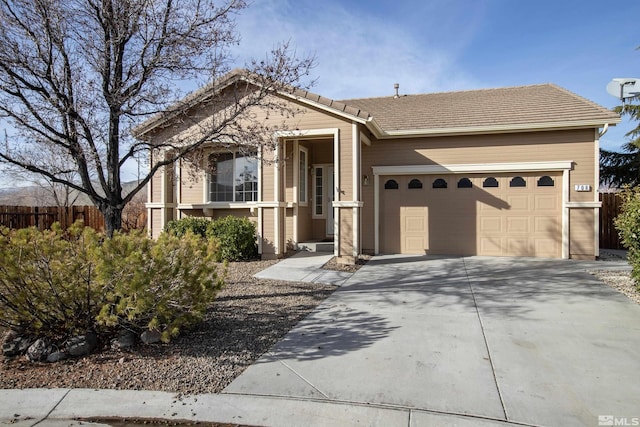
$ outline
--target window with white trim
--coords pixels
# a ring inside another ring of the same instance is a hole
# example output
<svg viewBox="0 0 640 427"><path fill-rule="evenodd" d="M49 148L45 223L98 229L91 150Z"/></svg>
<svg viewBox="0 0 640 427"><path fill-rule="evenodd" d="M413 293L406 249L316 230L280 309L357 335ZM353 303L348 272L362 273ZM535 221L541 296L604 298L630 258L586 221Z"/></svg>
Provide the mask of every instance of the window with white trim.
<svg viewBox="0 0 640 427"><path fill-rule="evenodd" d="M325 216L324 207L324 167L320 166L316 166L314 169L314 182L313 189L314 187L313 202L313 217L318 218L322 218Z"/></svg>
<svg viewBox="0 0 640 427"><path fill-rule="evenodd" d="M255 152L247 154L236 152L216 152L209 155L209 202L248 202L257 201L258 177L258 160Z"/></svg>
<svg viewBox="0 0 640 427"><path fill-rule="evenodd" d="M308 202L307 187L308 156L308 152L306 148L300 146L299 153L299 174L298 187L299 197L298 201L302 204L306 204Z"/></svg>

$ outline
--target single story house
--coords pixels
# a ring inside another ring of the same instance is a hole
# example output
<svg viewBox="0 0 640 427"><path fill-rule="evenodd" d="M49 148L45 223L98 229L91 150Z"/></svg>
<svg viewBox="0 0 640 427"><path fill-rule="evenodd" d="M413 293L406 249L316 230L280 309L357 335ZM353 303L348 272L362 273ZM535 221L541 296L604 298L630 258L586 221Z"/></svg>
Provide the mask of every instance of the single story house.
<svg viewBox="0 0 640 427"><path fill-rule="evenodd" d="M275 132L273 149L256 148L255 156L217 147L214 140L209 146L214 169L188 167L181 160L155 174L148 188L148 229L156 237L168 221L188 216L217 218L229 215L247 216L257 223L259 253L264 258L278 258L310 241L333 242L333 253L345 264L362 254L415 254L521 256L592 259L599 255L599 139L608 128L621 120L617 114L554 84L413 95L390 96L336 101L305 91L270 95L292 104L302 113L288 119L290 130ZM173 126L170 117L151 120L141 127L137 136L161 143L175 132L184 132L187 125ZM246 73L236 70L188 99L189 114L198 114L198 101L246 77Z"/></svg>

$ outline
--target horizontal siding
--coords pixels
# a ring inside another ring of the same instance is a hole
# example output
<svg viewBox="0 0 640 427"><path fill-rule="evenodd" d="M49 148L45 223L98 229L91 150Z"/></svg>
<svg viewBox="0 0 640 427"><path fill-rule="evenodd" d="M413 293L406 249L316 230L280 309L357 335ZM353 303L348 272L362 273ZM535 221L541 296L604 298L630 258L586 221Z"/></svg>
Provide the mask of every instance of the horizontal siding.
<svg viewBox="0 0 640 427"><path fill-rule="evenodd" d="M570 257L579 258L593 258L595 254L594 227L595 213L595 209L570 209Z"/></svg>
<svg viewBox="0 0 640 427"><path fill-rule="evenodd" d="M265 255L271 255L275 254L275 248L274 244L275 240L274 229L274 209L263 209L263 214L262 218L263 224L263 238L262 253Z"/></svg>
<svg viewBox="0 0 640 427"><path fill-rule="evenodd" d="M161 193L163 175L161 170L155 173L150 182L151 188L151 198L150 202L157 203L162 202L162 191Z"/></svg>

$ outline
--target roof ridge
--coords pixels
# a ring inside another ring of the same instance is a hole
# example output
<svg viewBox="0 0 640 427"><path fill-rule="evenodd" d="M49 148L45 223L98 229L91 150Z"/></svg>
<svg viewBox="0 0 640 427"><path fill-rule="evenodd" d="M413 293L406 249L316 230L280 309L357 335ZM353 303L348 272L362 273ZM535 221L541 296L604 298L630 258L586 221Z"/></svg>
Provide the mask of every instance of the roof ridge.
<svg viewBox="0 0 640 427"><path fill-rule="evenodd" d="M498 87L485 88L475 89L455 90L409 94L399 95L399 98L415 96L441 95L450 94L456 94L476 92L501 91L506 90L520 89L537 87L548 86L558 86L552 83L539 83L537 84L521 85ZM340 99L339 102L347 103L350 101L373 100L378 99L384 99L395 98L395 95L390 95L386 96L377 96L358 98Z"/></svg>

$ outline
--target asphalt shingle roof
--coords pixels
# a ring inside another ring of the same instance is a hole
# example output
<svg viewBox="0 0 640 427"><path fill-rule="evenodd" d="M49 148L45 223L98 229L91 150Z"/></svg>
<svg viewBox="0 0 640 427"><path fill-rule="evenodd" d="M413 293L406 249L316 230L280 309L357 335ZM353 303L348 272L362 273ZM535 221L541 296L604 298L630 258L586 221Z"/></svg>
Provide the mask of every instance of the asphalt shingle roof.
<svg viewBox="0 0 640 427"><path fill-rule="evenodd" d="M542 84L529 86L411 95L343 100L339 102L357 109L367 111L385 132L407 130L422 130L464 128L504 125L535 124L548 124L590 120L610 123L619 121L619 116L611 111L558 86L551 84Z"/></svg>

